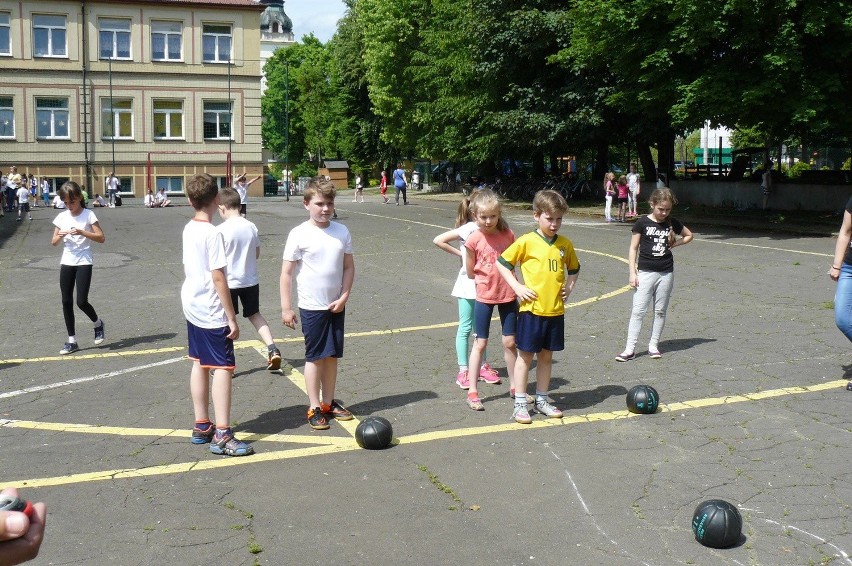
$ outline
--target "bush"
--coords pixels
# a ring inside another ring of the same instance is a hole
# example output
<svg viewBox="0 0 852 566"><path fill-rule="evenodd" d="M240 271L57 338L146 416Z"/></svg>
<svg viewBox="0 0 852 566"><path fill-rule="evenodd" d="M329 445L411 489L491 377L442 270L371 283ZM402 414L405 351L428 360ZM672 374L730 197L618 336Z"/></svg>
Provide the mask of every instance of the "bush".
<svg viewBox="0 0 852 566"><path fill-rule="evenodd" d="M793 179L801 177L803 171L811 170L811 166L807 163L800 161L794 164L788 171L788 175L790 179Z"/></svg>

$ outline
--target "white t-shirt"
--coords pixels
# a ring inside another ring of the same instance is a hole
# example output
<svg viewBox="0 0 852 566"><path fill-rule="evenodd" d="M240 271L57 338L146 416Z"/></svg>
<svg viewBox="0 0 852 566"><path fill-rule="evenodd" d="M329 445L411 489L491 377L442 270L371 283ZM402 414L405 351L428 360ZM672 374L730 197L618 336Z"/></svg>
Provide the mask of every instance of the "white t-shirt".
<svg viewBox="0 0 852 566"><path fill-rule="evenodd" d="M20 187L17 191L16 194L19 204L28 203L30 194L28 189L24 187Z"/></svg>
<svg viewBox="0 0 852 566"><path fill-rule="evenodd" d="M639 187L639 178L640 178L638 173L630 173L627 175L628 187L631 192L636 192Z"/></svg>
<svg viewBox="0 0 852 566"><path fill-rule="evenodd" d="M120 186L120 182L117 177L113 176L114 177L108 177L106 181L106 186L107 190L118 190Z"/></svg>
<svg viewBox="0 0 852 566"><path fill-rule="evenodd" d="M49 195L51 188L50 183L46 180L45 180L41 182L42 195Z"/></svg>
<svg viewBox="0 0 852 566"><path fill-rule="evenodd" d="M98 195L93 199L93 206L100 206L102 207L106 205L106 201L105 200L102 196Z"/></svg>
<svg viewBox="0 0 852 566"><path fill-rule="evenodd" d="M246 204L247 200L247 185L243 183L235 183L234 188L238 193L240 197L240 204Z"/></svg>
<svg viewBox="0 0 852 566"><path fill-rule="evenodd" d="M469 222L455 229L460 241L462 264L453 288L451 294L454 297L466 299L476 299L476 292L475 281L468 277L466 267L466 251L464 244L472 233L479 229L476 222Z"/></svg>
<svg viewBox="0 0 852 566"><path fill-rule="evenodd" d="M158 192L156 196L157 203L162 203L166 201L167 199L167 195L163 192Z"/></svg>
<svg viewBox="0 0 852 566"><path fill-rule="evenodd" d="M92 265L93 259L90 239L82 235L69 235L63 237L64 250L59 264L72 266L83 265ZM94 225L98 220L94 212L89 209L82 209L78 216L73 216L69 210L59 213L53 222L54 226L58 227L62 232L74 228L87 231L92 231Z"/></svg>
<svg viewBox="0 0 852 566"><path fill-rule="evenodd" d="M295 273L297 287L298 307L307 310L327 310L330 303L340 298L342 292L344 255L353 253L352 239L347 226L332 221L327 228L323 228L313 225L309 220L291 229L286 242L283 256L283 260L297 262Z"/></svg>
<svg viewBox="0 0 852 566"><path fill-rule="evenodd" d="M255 224L240 216L228 218L217 228L223 236L227 261L227 280L229 289L236 289L254 286L259 283L257 271L257 250L260 246L257 228Z"/></svg>
<svg viewBox="0 0 852 566"><path fill-rule="evenodd" d="M155 198L153 194L146 194L144 198L144 206L149 207L151 207L155 202Z"/></svg>
<svg viewBox="0 0 852 566"><path fill-rule="evenodd" d="M53 207L57 209L65 209L66 207L65 203L61 200L59 194L55 195L52 203Z"/></svg>
<svg viewBox="0 0 852 566"><path fill-rule="evenodd" d="M197 327L209 329L227 326L227 316L214 286L211 272L215 269L225 268L227 264L222 236L210 222L194 220L188 222L183 231L183 261L185 277L181 290L181 300L185 318Z"/></svg>

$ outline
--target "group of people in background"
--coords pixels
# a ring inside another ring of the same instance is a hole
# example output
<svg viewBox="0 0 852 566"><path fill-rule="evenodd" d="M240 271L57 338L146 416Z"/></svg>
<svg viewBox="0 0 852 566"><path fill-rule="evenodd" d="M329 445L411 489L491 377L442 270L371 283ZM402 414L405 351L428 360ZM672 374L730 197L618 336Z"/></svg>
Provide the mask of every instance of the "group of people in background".
<svg viewBox="0 0 852 566"><path fill-rule="evenodd" d="M44 207L50 207L50 185L47 179L42 176L41 181L33 174L19 174L16 166L11 166L7 175L0 171L0 210L0 217L4 216L6 212L17 212L17 221L22 220L25 214L32 221L32 208L41 208L39 201L43 202Z"/></svg>
<svg viewBox="0 0 852 566"><path fill-rule="evenodd" d="M618 177L616 182L615 173L611 172L606 173L604 178L605 208L604 214L606 222L626 222L628 218L636 218L638 213L637 206L641 188L641 179L635 164L630 164L630 173ZM618 204L617 217L613 219L612 210L614 202Z"/></svg>

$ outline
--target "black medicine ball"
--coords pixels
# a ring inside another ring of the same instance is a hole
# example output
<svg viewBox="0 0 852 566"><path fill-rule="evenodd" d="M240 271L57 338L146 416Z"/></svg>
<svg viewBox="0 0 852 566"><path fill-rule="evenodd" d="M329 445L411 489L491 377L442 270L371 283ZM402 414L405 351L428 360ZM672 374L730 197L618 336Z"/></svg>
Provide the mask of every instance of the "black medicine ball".
<svg viewBox="0 0 852 566"><path fill-rule="evenodd" d="M702 502L695 510L692 522L692 529L696 540L703 545L713 548L726 548L734 545L740 540L742 529L742 518L737 508L729 502L717 499Z"/></svg>
<svg viewBox="0 0 852 566"><path fill-rule="evenodd" d="M657 411L659 400L659 396L657 390L648 385L638 385L631 388L628 392L626 398L627 407L630 412L638 414L651 414Z"/></svg>
<svg viewBox="0 0 852 566"><path fill-rule="evenodd" d="M356 428L355 435L356 442L360 447L373 450L386 448L391 443L393 436L393 432L391 424L388 420L382 417L373 416L369 416L362 420Z"/></svg>

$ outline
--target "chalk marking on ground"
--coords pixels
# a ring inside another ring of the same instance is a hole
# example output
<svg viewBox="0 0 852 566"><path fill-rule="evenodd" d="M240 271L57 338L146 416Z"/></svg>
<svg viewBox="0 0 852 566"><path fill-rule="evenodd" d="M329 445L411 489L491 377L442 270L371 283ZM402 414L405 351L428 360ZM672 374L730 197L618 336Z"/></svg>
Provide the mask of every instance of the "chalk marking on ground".
<svg viewBox="0 0 852 566"><path fill-rule="evenodd" d="M124 479L219 468L326 454L360 449L353 439L339 437L318 439L313 435L304 439L315 446L296 449L260 453L247 457L206 460L176 464L83 473L51 477L4 481L0 487L32 488L116 479ZM395 438L393 445L398 446L500 432L519 432L550 427L626 419L640 417L625 410L566 416L562 419L552 419L538 420L529 425L510 423L430 432ZM842 379L810 386L788 387L733 396L698 399L661 406L660 413L710 407L743 402L756 402L764 399L822 391L845 386L846 380ZM84 432L112 434L126 436L127 430L116 427L110 432L108 427L88 427L76 424L88 429ZM163 429L136 429L133 435L163 437ZM0 427L15 427L28 421L8 421L0 421ZM244 431L240 436L246 438L269 439L271 435L256 435ZM282 435L290 443L297 435ZM320 442L329 442L324 445L316 446ZM73 427L67 432L74 432Z"/></svg>
<svg viewBox="0 0 852 566"><path fill-rule="evenodd" d="M79 378L43 385L7 392L0 394L0 399L9 398L27 394L94 381L105 379L136 371L139 371L178 362L186 359L184 356L179 357L134 367L123 369L86 377Z"/></svg>

